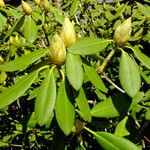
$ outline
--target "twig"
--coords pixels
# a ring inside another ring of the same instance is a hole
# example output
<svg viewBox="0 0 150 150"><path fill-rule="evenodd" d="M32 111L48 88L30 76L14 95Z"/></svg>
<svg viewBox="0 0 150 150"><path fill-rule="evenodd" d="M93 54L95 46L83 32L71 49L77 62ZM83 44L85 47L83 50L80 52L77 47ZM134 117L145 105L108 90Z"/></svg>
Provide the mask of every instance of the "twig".
<svg viewBox="0 0 150 150"><path fill-rule="evenodd" d="M10 146L15 147L24 147L22 145L12 144L10 144Z"/></svg>
<svg viewBox="0 0 150 150"><path fill-rule="evenodd" d="M103 73L103 77L113 86L119 91L123 93L125 93L125 91L119 87L112 81L109 79L105 73Z"/></svg>
<svg viewBox="0 0 150 150"><path fill-rule="evenodd" d="M101 73L103 72L106 66L114 54L115 52L113 49L109 54L104 60L102 64L98 69L98 72Z"/></svg>
<svg viewBox="0 0 150 150"><path fill-rule="evenodd" d="M78 19L75 13L74 15L76 22L80 27L84 35L86 35L86 33L82 27L79 21L78 20Z"/></svg>
<svg viewBox="0 0 150 150"><path fill-rule="evenodd" d="M96 30L95 32L94 24L92 19L91 12L90 13L89 9L87 9L86 12L88 16L91 28L96 38L97 37Z"/></svg>
<svg viewBox="0 0 150 150"><path fill-rule="evenodd" d="M145 136L142 138L149 143L150 143L150 139L149 139Z"/></svg>

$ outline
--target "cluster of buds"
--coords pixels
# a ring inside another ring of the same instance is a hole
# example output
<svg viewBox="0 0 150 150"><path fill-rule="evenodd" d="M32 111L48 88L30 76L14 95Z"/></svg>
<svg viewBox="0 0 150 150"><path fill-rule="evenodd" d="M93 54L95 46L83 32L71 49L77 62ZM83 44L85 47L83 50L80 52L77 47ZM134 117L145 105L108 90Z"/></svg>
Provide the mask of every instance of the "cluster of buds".
<svg viewBox="0 0 150 150"><path fill-rule="evenodd" d="M132 31L131 22L131 17L129 18L122 23L122 24L118 26L114 34L114 40L116 44L116 45L121 47L125 45L125 44L129 39Z"/></svg>
<svg viewBox="0 0 150 150"><path fill-rule="evenodd" d="M53 64L60 65L61 65L65 62L66 56L66 48L67 48L73 44L76 40L76 36L74 26L67 17L66 17L63 24L62 29L60 33L60 35L56 34L53 37L51 41L50 49L49 50L50 58Z"/></svg>
<svg viewBox="0 0 150 150"><path fill-rule="evenodd" d="M3 0L0 0L0 6L1 8L5 7L5 4Z"/></svg>
<svg viewBox="0 0 150 150"><path fill-rule="evenodd" d="M17 45L21 43L20 39L19 38L17 34L14 38L14 36L10 36L9 42L11 43L9 44L16 45Z"/></svg>

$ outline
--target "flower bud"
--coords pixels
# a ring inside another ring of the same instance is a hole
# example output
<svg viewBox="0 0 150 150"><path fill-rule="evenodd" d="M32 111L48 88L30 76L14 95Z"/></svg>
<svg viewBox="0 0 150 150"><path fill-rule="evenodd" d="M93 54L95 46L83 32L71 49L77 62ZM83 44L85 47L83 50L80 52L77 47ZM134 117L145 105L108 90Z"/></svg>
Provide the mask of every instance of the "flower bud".
<svg viewBox="0 0 150 150"><path fill-rule="evenodd" d="M46 12L50 9L50 2L47 0L43 0L43 7Z"/></svg>
<svg viewBox="0 0 150 150"><path fill-rule="evenodd" d="M73 44L76 40L76 35L75 31L74 26L70 21L68 17L66 17L64 21L63 26L61 31L60 36L63 40L66 47L67 48Z"/></svg>
<svg viewBox="0 0 150 150"><path fill-rule="evenodd" d="M3 0L0 0L0 7L5 7L5 4Z"/></svg>
<svg viewBox="0 0 150 150"><path fill-rule="evenodd" d="M20 44L21 41L20 40L18 37L18 36L17 34L14 38L14 36L10 36L9 41L11 45L16 45Z"/></svg>
<svg viewBox="0 0 150 150"><path fill-rule="evenodd" d="M60 65L61 65L65 62L66 56L66 49L63 41L59 36L58 34L55 34L52 39L49 52L50 56L50 58L53 64Z"/></svg>
<svg viewBox="0 0 150 150"><path fill-rule="evenodd" d="M22 2L22 7L24 11L27 15L30 15L32 13L32 9L29 4L23 1Z"/></svg>
<svg viewBox="0 0 150 150"><path fill-rule="evenodd" d="M36 0L34 1L36 5L40 5L41 4L41 0Z"/></svg>
<svg viewBox="0 0 150 150"><path fill-rule="evenodd" d="M0 56L0 63L1 65L4 61L5 60L1 57L3 56Z"/></svg>
<svg viewBox="0 0 150 150"><path fill-rule="evenodd" d="M114 34L114 40L117 46L124 46L127 41L129 40L131 33L132 29L131 24L131 17L129 18L122 23L122 24L118 26Z"/></svg>

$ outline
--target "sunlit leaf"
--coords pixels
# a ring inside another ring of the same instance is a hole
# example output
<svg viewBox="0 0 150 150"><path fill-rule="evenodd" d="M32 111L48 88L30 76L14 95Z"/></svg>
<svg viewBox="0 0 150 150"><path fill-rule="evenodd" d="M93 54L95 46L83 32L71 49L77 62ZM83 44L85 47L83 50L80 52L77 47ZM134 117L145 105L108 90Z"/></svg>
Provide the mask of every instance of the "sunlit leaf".
<svg viewBox="0 0 150 150"><path fill-rule="evenodd" d="M19 57L16 59L12 61L4 63L3 65L0 65L0 69L4 71L10 72L22 69L24 69L29 65L36 61L37 60L41 57L45 55L47 53L47 49L39 49L39 50L32 52L21 57Z"/></svg>
<svg viewBox="0 0 150 150"><path fill-rule="evenodd" d="M79 108L81 114L84 120L90 122L91 120L91 113L89 105L86 97L84 92L83 88L81 88L77 97L76 96L76 101L77 105Z"/></svg>
<svg viewBox="0 0 150 150"><path fill-rule="evenodd" d="M97 38L83 37L84 38L79 38L73 45L68 48L68 50L70 53L82 55L88 55L103 51L108 46L110 42L110 40L106 40Z"/></svg>
<svg viewBox="0 0 150 150"><path fill-rule="evenodd" d="M6 20L7 21L6 17L4 17L0 12L0 32L3 30L6 24Z"/></svg>
<svg viewBox="0 0 150 150"><path fill-rule="evenodd" d="M71 5L69 13L70 13L70 16L73 16L76 12L78 8L79 4L79 0L73 0L73 3Z"/></svg>
<svg viewBox="0 0 150 150"><path fill-rule="evenodd" d="M32 43L36 40L37 34L37 27L35 21L30 17L32 16L28 16L28 17L24 24L23 33L25 38L28 42Z"/></svg>
<svg viewBox="0 0 150 150"><path fill-rule="evenodd" d="M24 93L30 86L33 82L37 76L38 72L37 71L30 74L26 75L19 79L16 83L5 90L1 93L0 94L0 108L3 108L7 106L16 100L21 96L24 94Z"/></svg>
<svg viewBox="0 0 150 150"><path fill-rule="evenodd" d="M66 65L66 71L68 79L71 85L77 90L79 90L82 85L83 81L83 69L82 69L80 57L78 55L74 55L74 54L69 53L67 54Z"/></svg>
<svg viewBox="0 0 150 150"><path fill-rule="evenodd" d="M124 96L126 95L119 94L121 95L117 95L111 98L105 99L104 101L100 102L93 107L91 111L91 115L95 117L107 117L111 118L113 117L117 117L121 115L122 115L128 111L130 105L130 101L128 101L128 97Z"/></svg>
<svg viewBox="0 0 150 150"><path fill-rule="evenodd" d="M13 32L18 31L22 26L24 22L25 18L24 14L23 16L20 17L19 20L17 20L13 26L8 30L6 34L2 40L3 41L5 41L12 33Z"/></svg>
<svg viewBox="0 0 150 150"><path fill-rule="evenodd" d="M134 60L131 59L131 58L126 52L122 51L122 54L120 60L119 72L119 76L120 82L123 88L128 95L132 97L136 95L136 94L139 90L141 85L141 81L138 67Z"/></svg>
<svg viewBox="0 0 150 150"><path fill-rule="evenodd" d="M92 67L88 65L87 66L84 62L84 67L85 73L88 78L96 88L106 93L107 93L108 89L107 89L99 75L97 74L96 70Z"/></svg>
<svg viewBox="0 0 150 150"><path fill-rule="evenodd" d="M146 5L142 5L141 3L136 2L139 10L145 15L148 16L150 16L150 7Z"/></svg>
<svg viewBox="0 0 150 150"><path fill-rule="evenodd" d="M66 88L68 89L66 89L65 81L62 81L60 86L58 92L56 100L55 110L56 118L57 121L59 126L66 135L68 135L71 131L73 127L75 116L75 112L74 107L70 101L68 95L70 93L65 91L70 89Z"/></svg>
<svg viewBox="0 0 150 150"><path fill-rule="evenodd" d="M137 58L137 60L138 58L140 62L141 61L143 65L145 65L149 70L150 68L150 58L141 52L139 48L136 46L137 47L132 47L132 49L134 53Z"/></svg>
<svg viewBox="0 0 150 150"><path fill-rule="evenodd" d="M119 136L121 137L126 136L130 134L128 130L127 131L126 126L128 118L127 116L117 124L114 135Z"/></svg>
<svg viewBox="0 0 150 150"><path fill-rule="evenodd" d="M38 90L35 104L35 113L36 119L39 125L41 126L45 124L46 124L46 123L50 118L53 112L54 107L56 98L56 86L54 76L52 70L48 70L46 76L47 77L43 80L42 84Z"/></svg>
<svg viewBox="0 0 150 150"><path fill-rule="evenodd" d="M130 150L128 149L133 150L140 150L135 144L124 138L116 136L110 133L104 132L95 132L94 135L100 145L106 150Z"/></svg>

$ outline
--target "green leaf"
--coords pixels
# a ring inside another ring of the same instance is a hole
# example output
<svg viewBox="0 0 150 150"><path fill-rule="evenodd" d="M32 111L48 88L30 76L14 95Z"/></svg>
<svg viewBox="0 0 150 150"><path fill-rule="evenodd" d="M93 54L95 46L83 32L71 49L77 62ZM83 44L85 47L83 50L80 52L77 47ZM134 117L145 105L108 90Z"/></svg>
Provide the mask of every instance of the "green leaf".
<svg viewBox="0 0 150 150"><path fill-rule="evenodd" d="M115 131L114 135L119 136L121 137L126 136L130 134L128 130L127 131L126 126L128 118L127 115L125 118L118 123L116 128Z"/></svg>
<svg viewBox="0 0 150 150"><path fill-rule="evenodd" d="M100 102L93 107L91 111L91 115L95 117L109 117L107 118L117 117L124 114L128 111L130 104L129 100L128 102L128 97L124 96L126 95L121 94L119 95L117 95L111 98L105 99L104 101Z"/></svg>
<svg viewBox="0 0 150 150"><path fill-rule="evenodd" d="M141 82L139 70L137 65L134 60L132 60L128 54L126 52L122 51L122 54L120 59L119 74L120 82L122 86L125 91L129 96L134 97L139 90L141 85Z"/></svg>
<svg viewBox="0 0 150 150"><path fill-rule="evenodd" d="M17 22L8 30L6 34L2 40L2 42L6 40L11 34L11 33L19 30L22 26L24 22L25 16L24 14L23 16L21 16Z"/></svg>
<svg viewBox="0 0 150 150"><path fill-rule="evenodd" d="M145 15L148 16L150 16L150 7L146 5L145 6L137 2L136 2L139 10Z"/></svg>
<svg viewBox="0 0 150 150"><path fill-rule="evenodd" d="M83 81L83 69L82 69L80 57L78 55L74 55L74 54L69 53L67 54L66 65L66 69L67 77L70 83L73 87L74 89L79 90L82 85Z"/></svg>
<svg viewBox="0 0 150 150"><path fill-rule="evenodd" d="M96 88L106 93L107 93L108 90L105 86L102 80L98 74L97 74L96 70L92 67L88 65L87 66L84 62L84 67L85 73L88 78Z"/></svg>
<svg viewBox="0 0 150 150"><path fill-rule="evenodd" d="M116 14L113 15L113 19L115 19L119 17L120 17L120 14L121 16L123 12L124 12L127 5L126 3L125 5L119 6L121 7L117 10Z"/></svg>
<svg viewBox="0 0 150 150"><path fill-rule="evenodd" d="M30 86L33 82L37 76L38 72L37 71L30 74L26 75L21 78L13 85L5 90L1 93L0 94L0 108L3 108L7 106L16 100L21 96L24 94L24 93Z"/></svg>
<svg viewBox="0 0 150 150"><path fill-rule="evenodd" d="M7 18L6 20L6 16L5 18L0 12L0 31L1 33L4 28L6 24Z"/></svg>
<svg viewBox="0 0 150 150"><path fill-rule="evenodd" d="M131 48L137 58L140 62L143 62L141 63L149 69L150 69L150 58L141 52L139 48L136 46L137 47L133 47Z"/></svg>
<svg viewBox="0 0 150 150"><path fill-rule="evenodd" d="M23 31L24 29L23 33L25 38L28 42L32 43L36 40L37 34L37 27L35 21L30 17L32 16L28 16L27 20L25 21Z"/></svg>
<svg viewBox="0 0 150 150"><path fill-rule="evenodd" d="M56 101L55 109L56 119L58 123L58 124L62 130L66 135L70 135L69 134L71 131L74 123L75 117L75 112L74 107L69 100L69 95L68 97L69 92L65 90L69 90L69 86L68 89L65 84L65 81L63 81L60 86L58 92L57 96Z"/></svg>
<svg viewBox="0 0 150 150"><path fill-rule="evenodd" d="M75 147L75 150L86 150L84 146L83 145L79 145L76 149Z"/></svg>
<svg viewBox="0 0 150 150"><path fill-rule="evenodd" d="M87 99L84 92L83 88L81 88L77 97L76 96L76 101L78 108L79 106L80 112L81 113L84 120L90 122L91 122L91 114L90 107L89 107Z"/></svg>
<svg viewBox="0 0 150 150"><path fill-rule="evenodd" d="M29 65L36 61L37 60L41 57L45 55L47 53L47 49L39 49L39 50L32 52L21 57L19 57L16 59L12 61L4 63L3 65L0 65L0 70L6 71L9 72L15 71L17 70L24 69Z"/></svg>
<svg viewBox="0 0 150 150"><path fill-rule="evenodd" d="M100 145L106 150L140 150L135 144L124 138L120 137L118 137L110 133L104 132L95 132L94 135Z"/></svg>
<svg viewBox="0 0 150 150"><path fill-rule="evenodd" d="M70 16L73 16L76 12L78 8L79 4L79 0L73 0L73 2L70 8L70 12L69 10Z"/></svg>
<svg viewBox="0 0 150 150"><path fill-rule="evenodd" d="M82 37L84 38L79 38L73 45L68 48L68 50L70 53L82 55L88 55L103 51L108 45L110 42L110 40L107 40L96 38Z"/></svg>
<svg viewBox="0 0 150 150"><path fill-rule="evenodd" d="M46 76L47 77L43 80L42 84L38 90L35 104L35 114L37 122L40 126L41 126L47 123L47 122L50 118L53 112L54 107L56 98L56 87L55 80L52 70L48 70Z"/></svg>
<svg viewBox="0 0 150 150"><path fill-rule="evenodd" d="M35 116L35 112L32 112L32 113L27 123L27 126L30 127L34 128L35 127L37 122Z"/></svg>
<svg viewBox="0 0 150 150"><path fill-rule="evenodd" d="M144 93L142 92L138 92L132 99L132 100L129 110L133 110L131 109L136 106L143 98L144 97Z"/></svg>
<svg viewBox="0 0 150 150"><path fill-rule="evenodd" d="M150 120L150 108L148 108L145 114L145 118L146 120Z"/></svg>
<svg viewBox="0 0 150 150"><path fill-rule="evenodd" d="M50 10L54 13L55 19L61 24L65 23L64 22L64 18L66 18L62 15L62 11L59 9L53 6L50 6Z"/></svg>

